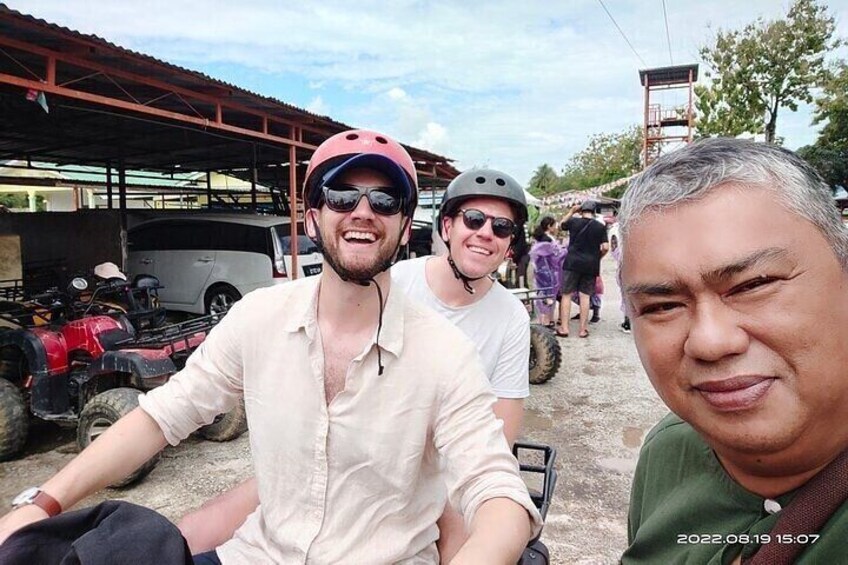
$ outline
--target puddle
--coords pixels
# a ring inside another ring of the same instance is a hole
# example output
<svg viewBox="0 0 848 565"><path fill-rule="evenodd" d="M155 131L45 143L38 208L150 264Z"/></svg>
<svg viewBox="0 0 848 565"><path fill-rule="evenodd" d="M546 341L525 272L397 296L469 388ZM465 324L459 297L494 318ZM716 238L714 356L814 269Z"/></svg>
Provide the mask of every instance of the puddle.
<svg viewBox="0 0 848 565"><path fill-rule="evenodd" d="M553 422L549 414L542 414L534 410L526 409L524 415L524 419L523 426L528 433L531 430L535 431L548 430L552 429Z"/></svg>
<svg viewBox="0 0 848 565"><path fill-rule="evenodd" d="M632 449L639 448L642 443L643 429L638 427L625 427L622 434L624 446Z"/></svg>
<svg viewBox="0 0 848 565"><path fill-rule="evenodd" d="M569 417L566 410L562 408L558 408L548 412L542 412L531 409L525 409L524 418L524 429L529 430L539 431L552 429L555 422L561 422Z"/></svg>

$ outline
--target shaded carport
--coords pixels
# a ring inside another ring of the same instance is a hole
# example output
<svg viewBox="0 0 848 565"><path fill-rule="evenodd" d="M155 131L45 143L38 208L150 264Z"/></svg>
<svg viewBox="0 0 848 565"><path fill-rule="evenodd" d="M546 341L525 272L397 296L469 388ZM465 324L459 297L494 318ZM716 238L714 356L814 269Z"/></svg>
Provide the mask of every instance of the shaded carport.
<svg viewBox="0 0 848 565"><path fill-rule="evenodd" d="M310 155L324 139L350 126L192 71L113 44L101 38L85 34L31 17L0 4L0 160L17 159L32 162L104 166L109 207L121 210L121 227L126 229L126 170L172 173L192 171L220 171L252 182L251 201L255 209L257 200L256 184L269 187L280 214L298 210L299 191ZM422 187L442 187L458 173L448 158L407 146L416 164ZM293 254L296 262L296 222L292 222ZM209 205L216 199L211 186L206 186Z"/></svg>

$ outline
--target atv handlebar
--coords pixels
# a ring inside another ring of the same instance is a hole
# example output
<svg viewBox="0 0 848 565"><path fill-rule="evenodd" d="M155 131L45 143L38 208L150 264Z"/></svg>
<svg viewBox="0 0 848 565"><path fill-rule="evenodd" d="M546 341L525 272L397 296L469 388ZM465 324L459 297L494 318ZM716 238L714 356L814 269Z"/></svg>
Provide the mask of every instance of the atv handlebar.
<svg viewBox="0 0 848 565"><path fill-rule="evenodd" d="M545 520L552 500L554 490L557 480L557 472L554 466L557 453L555 448L546 445L520 442L516 442L513 446L513 454L519 462L519 469L521 473L542 475L542 482L541 489L537 490L528 487L528 491L533 502L539 511L543 520ZM533 463L527 462L524 453L536 453ZM541 533L527 545L535 543L541 537Z"/></svg>

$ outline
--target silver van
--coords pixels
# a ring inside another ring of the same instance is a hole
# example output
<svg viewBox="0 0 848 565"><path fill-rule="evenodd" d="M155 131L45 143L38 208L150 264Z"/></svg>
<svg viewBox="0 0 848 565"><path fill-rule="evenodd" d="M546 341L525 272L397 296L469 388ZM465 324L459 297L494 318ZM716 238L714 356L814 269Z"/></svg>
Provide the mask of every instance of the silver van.
<svg viewBox="0 0 848 565"><path fill-rule="evenodd" d="M292 261L290 221L287 217L244 214L203 214L175 215L143 222L130 228L128 232L128 259L127 270L131 276L144 273L156 276L162 285L159 294L160 303L167 309L200 314L226 311L233 303L252 290L289 281ZM321 272L323 258L315 245L303 232L303 225L298 223L298 277L315 275Z"/></svg>

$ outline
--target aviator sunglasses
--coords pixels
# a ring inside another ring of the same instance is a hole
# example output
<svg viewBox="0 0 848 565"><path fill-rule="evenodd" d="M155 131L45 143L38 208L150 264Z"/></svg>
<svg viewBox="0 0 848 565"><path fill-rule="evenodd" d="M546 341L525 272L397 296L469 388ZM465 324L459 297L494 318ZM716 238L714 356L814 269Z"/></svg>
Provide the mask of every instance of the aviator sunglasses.
<svg viewBox="0 0 848 565"><path fill-rule="evenodd" d="M499 238L508 238L515 234L516 224L508 218L488 215L481 211L473 208L471 209L461 209L460 212L465 226L470 230L477 231L481 229L485 224L487 220L491 220L492 233Z"/></svg>
<svg viewBox="0 0 848 565"><path fill-rule="evenodd" d="M333 186L323 186L324 201L330 210L341 213L346 213L354 210L363 196L366 197L373 212L382 215L389 216L399 213L404 200L396 194L396 189L389 187L364 187L347 184L338 184Z"/></svg>

